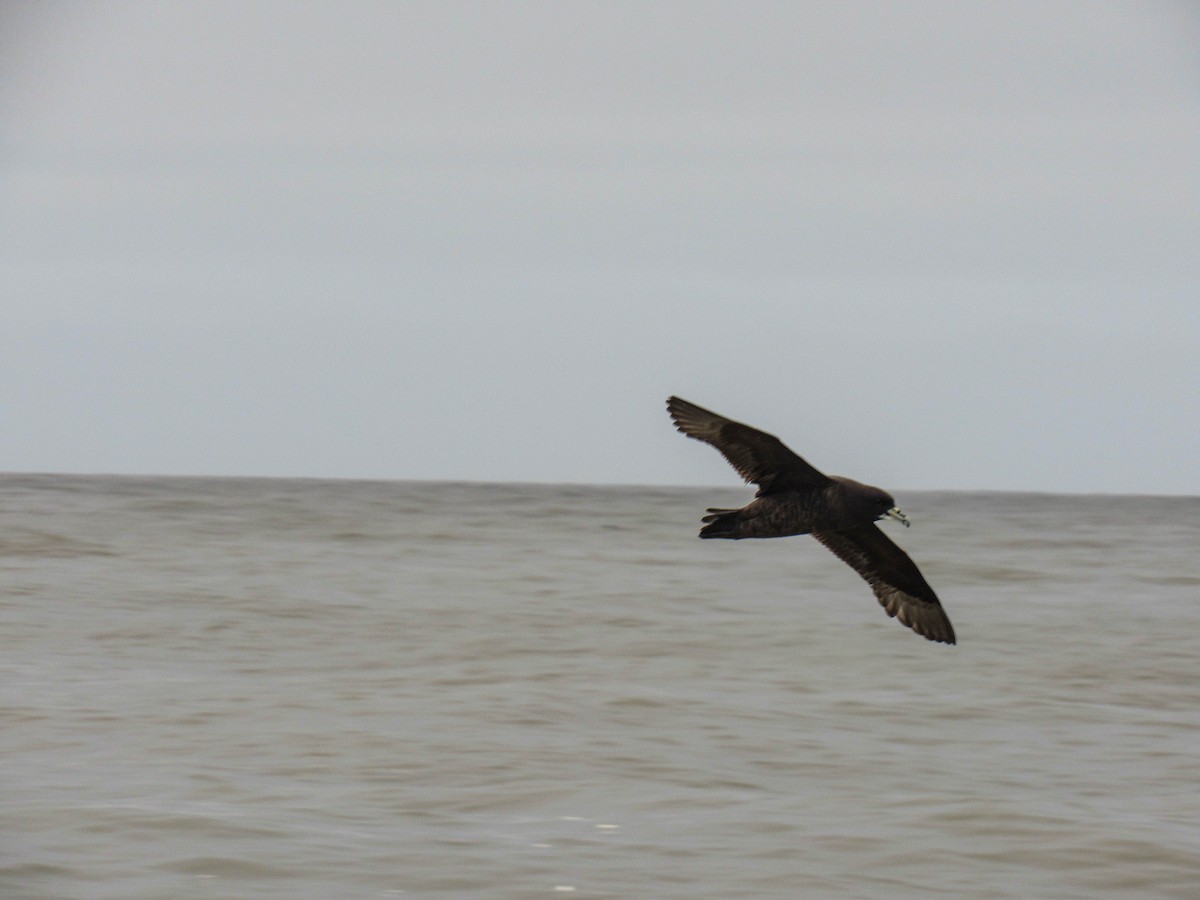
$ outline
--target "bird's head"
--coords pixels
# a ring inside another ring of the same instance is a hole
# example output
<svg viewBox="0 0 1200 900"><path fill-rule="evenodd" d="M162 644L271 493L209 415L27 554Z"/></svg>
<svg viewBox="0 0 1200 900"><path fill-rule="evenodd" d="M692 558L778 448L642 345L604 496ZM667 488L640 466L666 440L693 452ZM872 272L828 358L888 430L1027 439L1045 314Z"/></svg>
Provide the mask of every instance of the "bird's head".
<svg viewBox="0 0 1200 900"><path fill-rule="evenodd" d="M907 527L911 524L907 516L899 509L891 495L880 488L864 484L842 476L830 476L834 484L830 491L838 498L835 502L842 515L842 519L849 524L840 527L851 527L888 518L901 522Z"/></svg>
<svg viewBox="0 0 1200 900"><path fill-rule="evenodd" d="M907 516L899 509L891 495L882 489L864 485L863 502L867 504L875 520L892 519L901 523L906 527L910 527L911 523Z"/></svg>

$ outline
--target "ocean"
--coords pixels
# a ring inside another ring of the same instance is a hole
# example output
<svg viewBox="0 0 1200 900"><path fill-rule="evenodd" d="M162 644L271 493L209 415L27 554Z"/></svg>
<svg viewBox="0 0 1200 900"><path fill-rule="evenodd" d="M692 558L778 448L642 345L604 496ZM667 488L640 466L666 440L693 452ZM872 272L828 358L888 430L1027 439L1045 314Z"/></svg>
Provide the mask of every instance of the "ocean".
<svg viewBox="0 0 1200 900"><path fill-rule="evenodd" d="M1200 498L895 492L915 527L882 526L912 556L942 599L960 639L956 647L930 643L888 618L859 577L811 538L702 542L695 537L704 507L741 505L751 490L252 479L0 475L0 896L7 898L412 898L1200 897Z"/></svg>

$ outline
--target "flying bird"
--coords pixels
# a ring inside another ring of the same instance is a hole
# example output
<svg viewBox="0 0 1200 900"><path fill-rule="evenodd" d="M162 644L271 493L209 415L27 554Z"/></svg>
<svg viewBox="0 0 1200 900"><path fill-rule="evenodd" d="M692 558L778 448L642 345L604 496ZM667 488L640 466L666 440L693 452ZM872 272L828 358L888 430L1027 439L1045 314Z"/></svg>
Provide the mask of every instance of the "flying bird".
<svg viewBox="0 0 1200 900"><path fill-rule="evenodd" d="M953 628L936 595L909 556L873 523L888 517L909 526L909 520L886 491L844 477L827 476L796 455L776 437L672 396L666 406L677 429L687 436L715 446L746 482L759 486L755 500L740 509L708 509L699 536L705 539L766 538L810 534L866 579L887 614L931 641L956 644Z"/></svg>

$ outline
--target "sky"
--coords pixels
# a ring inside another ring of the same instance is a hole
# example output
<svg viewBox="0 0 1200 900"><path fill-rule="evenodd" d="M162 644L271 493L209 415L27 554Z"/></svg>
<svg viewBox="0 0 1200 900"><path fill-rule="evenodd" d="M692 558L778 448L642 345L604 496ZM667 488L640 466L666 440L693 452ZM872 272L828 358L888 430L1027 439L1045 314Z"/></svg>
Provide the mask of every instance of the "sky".
<svg viewBox="0 0 1200 900"><path fill-rule="evenodd" d="M0 471L699 485L739 483L718 453L674 432L663 406L671 393L776 434L819 469L891 488L1200 494L1200 10L1191 2L624 2L113 2L77 4L13 0L0 7Z"/></svg>

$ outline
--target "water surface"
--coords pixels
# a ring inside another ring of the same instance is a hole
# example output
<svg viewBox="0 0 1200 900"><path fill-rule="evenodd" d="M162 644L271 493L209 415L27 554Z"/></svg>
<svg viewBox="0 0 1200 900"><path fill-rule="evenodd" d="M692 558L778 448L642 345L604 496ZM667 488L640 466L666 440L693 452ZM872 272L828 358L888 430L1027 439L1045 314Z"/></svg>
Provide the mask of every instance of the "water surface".
<svg viewBox="0 0 1200 900"><path fill-rule="evenodd" d="M500 485L0 475L0 777L0 894L6 897L684 897L1194 897L1200 880L1200 563L1200 499L920 493L897 496L916 527L883 527L912 554L948 608L960 645L933 645L887 618L859 577L810 538L720 543L695 539L703 507L743 503L749 491Z"/></svg>

